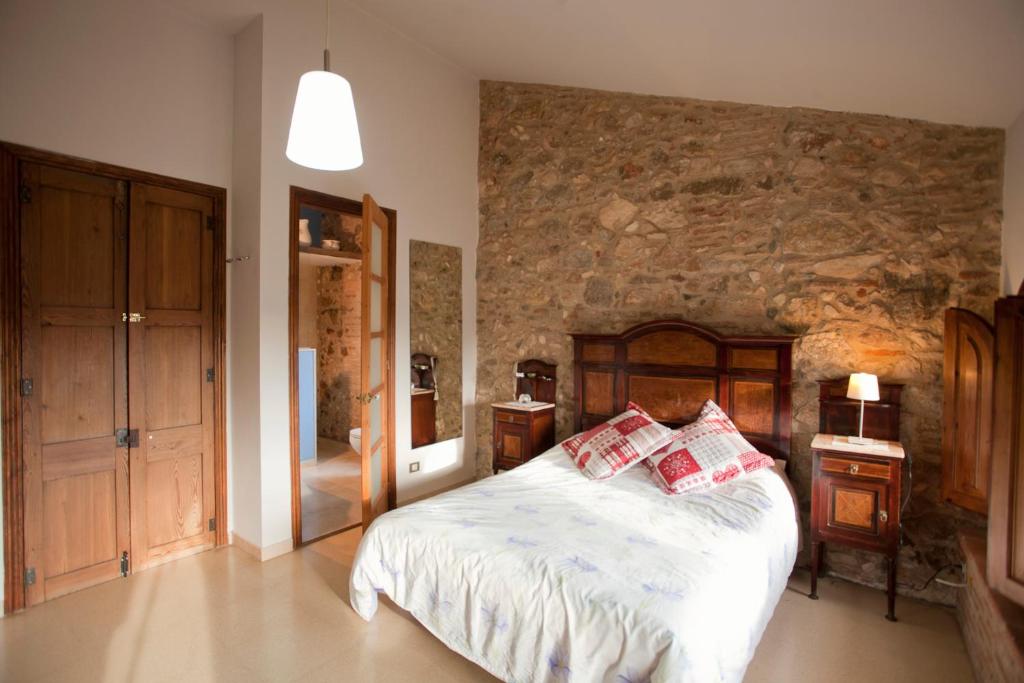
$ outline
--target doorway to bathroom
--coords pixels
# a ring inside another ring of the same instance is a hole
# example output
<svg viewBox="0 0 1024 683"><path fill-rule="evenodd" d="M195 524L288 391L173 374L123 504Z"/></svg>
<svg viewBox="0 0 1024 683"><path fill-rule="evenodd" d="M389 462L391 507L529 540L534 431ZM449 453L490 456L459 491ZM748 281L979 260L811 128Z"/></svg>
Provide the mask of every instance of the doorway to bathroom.
<svg viewBox="0 0 1024 683"><path fill-rule="evenodd" d="M368 523L378 513L394 505L392 378L394 287L394 212L380 209L368 195L360 202L292 186L290 220L290 295L291 441L293 541L296 546Z"/></svg>

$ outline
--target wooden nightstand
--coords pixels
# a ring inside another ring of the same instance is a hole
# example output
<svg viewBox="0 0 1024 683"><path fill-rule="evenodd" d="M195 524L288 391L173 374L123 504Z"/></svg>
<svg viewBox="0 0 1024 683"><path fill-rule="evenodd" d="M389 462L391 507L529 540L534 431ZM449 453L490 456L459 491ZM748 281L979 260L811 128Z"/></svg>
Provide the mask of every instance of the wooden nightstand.
<svg viewBox="0 0 1024 683"><path fill-rule="evenodd" d="M884 450L849 443L846 437L837 437L840 441L835 443L832 435L817 434L811 444L813 460L811 519L811 599L817 599L817 580L823 557L825 543L834 543L864 550L882 553L887 556L888 570L887 574L888 620L895 621L896 569L900 540L900 509L902 469L904 450L899 442L886 441Z"/></svg>
<svg viewBox="0 0 1024 683"><path fill-rule="evenodd" d="M555 404L545 403L530 407L520 407L513 403L493 403L493 467L495 474L500 469L508 470L524 463L554 446L554 420Z"/></svg>

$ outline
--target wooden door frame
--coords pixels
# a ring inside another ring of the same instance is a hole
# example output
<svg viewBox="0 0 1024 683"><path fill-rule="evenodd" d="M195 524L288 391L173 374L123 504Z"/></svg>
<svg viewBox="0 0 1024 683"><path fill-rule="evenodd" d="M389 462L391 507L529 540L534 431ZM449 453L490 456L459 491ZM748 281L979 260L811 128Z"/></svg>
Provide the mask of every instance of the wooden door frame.
<svg viewBox="0 0 1024 683"><path fill-rule="evenodd" d="M215 436L214 467L216 546L226 545L228 524L227 507L225 382L226 378L226 189L214 186L0 141L0 286L0 391L3 397L2 408L4 587L4 612L9 613L25 608L24 488L23 449L20 391L21 367L21 243L18 216L19 191L18 184L19 164L23 162L37 163L127 181L160 186L211 197L214 204L213 276L214 356L214 418Z"/></svg>
<svg viewBox="0 0 1024 683"><path fill-rule="evenodd" d="M299 268L298 233L299 207L304 204L318 206L362 219L362 202L292 185L289 189L289 314L288 318L289 332L289 402L292 530L293 547L303 546L301 524L301 475L298 430L298 273ZM387 304L391 322L385 338L390 358L395 359L396 263L397 211L392 209L381 207L389 221L389 247L388 251L389 283ZM388 393L387 409L389 429L387 434L388 476L388 510L396 507L397 495L395 479L396 475L395 438L394 418L395 414L395 368L393 362L385 380L386 386L391 389Z"/></svg>

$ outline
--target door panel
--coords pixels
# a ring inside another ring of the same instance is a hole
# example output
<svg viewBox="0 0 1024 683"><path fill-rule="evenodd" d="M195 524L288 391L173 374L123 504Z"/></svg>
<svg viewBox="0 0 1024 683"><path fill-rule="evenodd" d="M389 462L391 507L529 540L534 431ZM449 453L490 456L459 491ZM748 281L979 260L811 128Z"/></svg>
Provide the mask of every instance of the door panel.
<svg viewBox="0 0 1024 683"><path fill-rule="evenodd" d="M41 220L40 225L41 244L46 246L40 250L40 271L43 276L40 285L40 303L45 306L88 307L114 307L114 273L115 207L109 197L90 193L84 183L75 183L76 189L41 186L39 192ZM52 178L56 173L46 168L44 174Z"/></svg>
<svg viewBox="0 0 1024 683"><path fill-rule="evenodd" d="M851 478L820 475L823 495L817 501L821 518L826 520L825 537L831 539L873 540L885 537L887 532L887 522L879 518L879 511L885 507L885 501L889 501L890 489L889 484L882 482L855 480Z"/></svg>
<svg viewBox="0 0 1024 683"><path fill-rule="evenodd" d="M22 350L23 375L34 383L31 393L22 399L25 481L25 566L35 572L35 581L25 588L28 606L120 575L120 554L129 550L127 448L116 446L115 429L127 425L126 336L121 317L126 301L125 281L126 183L107 178L28 163L21 166L21 181L30 196L21 206L23 291Z"/></svg>
<svg viewBox="0 0 1024 683"><path fill-rule="evenodd" d="M113 433L115 429L116 397L114 382L115 366L119 360L115 355L115 335L122 333L113 327L45 326L41 329L39 389L41 402L43 444L47 444L91 438Z"/></svg>
<svg viewBox="0 0 1024 683"><path fill-rule="evenodd" d="M390 374L391 362L387 340L391 324L388 302L389 265L386 256L389 252L390 231L387 217L370 195L364 195L362 230L363 257L362 270L362 352L361 393L364 399L361 412L362 446L361 452L363 524L364 530L379 515L387 510L388 475L388 434L390 430L387 407L390 397Z"/></svg>
<svg viewBox="0 0 1024 683"><path fill-rule="evenodd" d="M131 387L129 418L132 428L139 430L139 447L131 449L131 522L133 571L214 546L215 535L208 522L214 517L213 444L213 382L207 380L207 370L213 368L212 267L213 234L206 227L213 210L213 201L206 196L134 183L131 193L129 312L141 315L141 321L128 324L129 380Z"/></svg>
<svg viewBox="0 0 1024 683"><path fill-rule="evenodd" d="M146 358L144 384L147 428L152 432L172 428L202 424L202 384L194 380L202 375L202 328L198 326L181 327L152 325L145 328L145 342Z"/></svg>
<svg viewBox="0 0 1024 683"><path fill-rule="evenodd" d="M150 203L147 207L146 262L145 302L148 309L188 310L197 311L201 309L202 274L202 233L205 220L201 209L183 208Z"/></svg>

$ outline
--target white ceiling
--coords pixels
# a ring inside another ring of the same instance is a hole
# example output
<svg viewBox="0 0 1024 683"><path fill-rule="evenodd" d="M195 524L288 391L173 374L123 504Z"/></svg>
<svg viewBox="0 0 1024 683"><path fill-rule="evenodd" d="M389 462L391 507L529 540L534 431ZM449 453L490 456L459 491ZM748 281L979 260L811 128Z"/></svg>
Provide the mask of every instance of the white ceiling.
<svg viewBox="0 0 1024 683"><path fill-rule="evenodd" d="M1007 127L1024 109L1024 0L352 0L358 6L479 78L552 84L727 101L887 114L942 122Z"/></svg>

